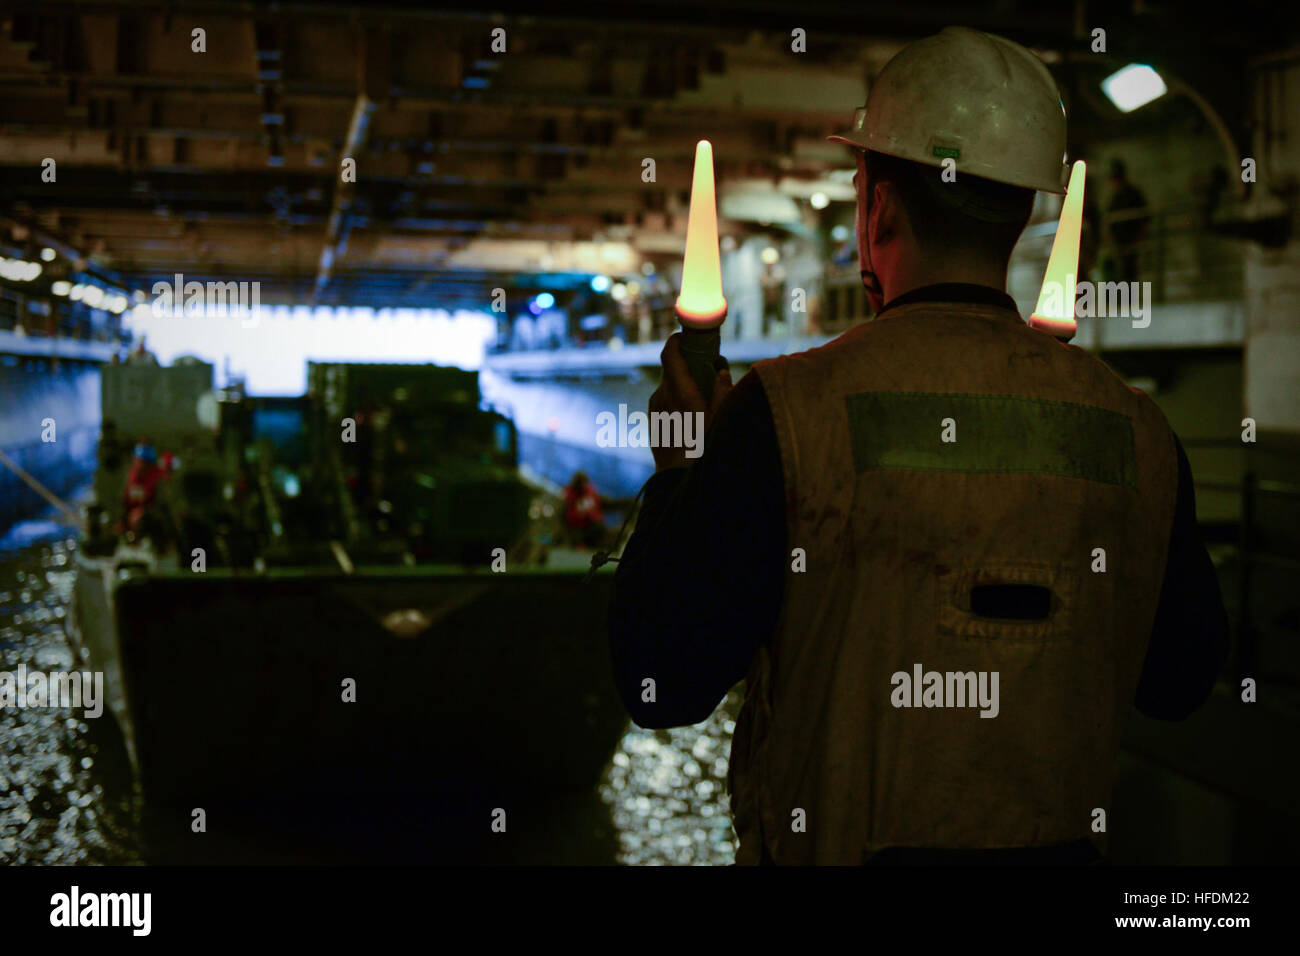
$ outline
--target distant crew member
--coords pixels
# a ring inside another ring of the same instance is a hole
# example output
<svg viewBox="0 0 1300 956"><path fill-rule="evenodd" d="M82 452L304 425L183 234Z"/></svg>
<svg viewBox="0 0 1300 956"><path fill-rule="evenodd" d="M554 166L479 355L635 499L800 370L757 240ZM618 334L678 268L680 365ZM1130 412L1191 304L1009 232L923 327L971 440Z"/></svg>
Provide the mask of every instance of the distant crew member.
<svg viewBox="0 0 1300 956"><path fill-rule="evenodd" d="M618 566L611 616L611 650L619 693L638 725L657 728L700 723L742 677L747 691L732 741L730 786L739 863L1084 862L1102 857L1121 716L1132 703L1150 717L1181 720L1205 701L1226 658L1229 629L1215 573L1198 531L1189 463L1161 410L1092 355L1024 322L1005 288L1009 256L1030 216L1036 190L1065 192L1066 121L1057 86L1039 58L1010 40L968 29L951 28L904 48L878 75L852 129L835 140L856 147L857 233L862 280L876 317L820 348L761 362L733 388L720 370L711 409L695 385L675 334L662 350L663 378L651 410L712 415L701 457L687 461L682 448L658 447L638 524Z"/></svg>
<svg viewBox="0 0 1300 956"><path fill-rule="evenodd" d="M130 351L127 360L127 364L132 365L148 365L155 366L159 365L156 355L147 349L147 338L142 335L138 343L134 349Z"/></svg>
<svg viewBox="0 0 1300 956"><path fill-rule="evenodd" d="M377 494L375 469L376 457L376 422L378 412L367 388L363 385L358 390L357 407L352 416L355 424L355 434L353 444L354 472L347 478L356 503L367 510Z"/></svg>
<svg viewBox="0 0 1300 956"><path fill-rule="evenodd" d="M1128 179L1125 165L1122 160L1116 159L1110 163L1110 183L1112 194L1107 210L1111 217L1110 233L1116 249L1117 265L1117 280L1127 282L1138 281L1140 243L1146 238L1149 216L1145 214L1147 202L1143 192Z"/></svg>
<svg viewBox="0 0 1300 956"><path fill-rule="evenodd" d="M569 539L582 547L599 547L605 536L604 514L600 495L584 472L577 471L564 491L564 523Z"/></svg>
<svg viewBox="0 0 1300 956"><path fill-rule="evenodd" d="M133 457L123 494L123 517L122 530L134 537L154 537L156 545L163 524L150 511L157 497L159 484L170 475L171 453L166 454L163 466L159 464L156 451L148 441L142 441L135 446Z"/></svg>

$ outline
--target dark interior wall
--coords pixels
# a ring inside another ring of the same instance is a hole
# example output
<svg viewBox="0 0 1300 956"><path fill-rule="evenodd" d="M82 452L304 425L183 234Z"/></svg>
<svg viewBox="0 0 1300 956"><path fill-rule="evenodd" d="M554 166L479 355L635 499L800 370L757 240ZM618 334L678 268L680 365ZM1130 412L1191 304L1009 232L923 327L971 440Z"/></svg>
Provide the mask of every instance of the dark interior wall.
<svg viewBox="0 0 1300 956"><path fill-rule="evenodd" d="M1247 448L1241 441L1243 363L1240 349L1177 350L1109 352L1101 357L1126 380L1150 392L1184 446L1197 486L1198 516L1203 524L1234 523L1240 516L1240 491L1210 487L1211 483L1240 483L1245 466Z"/></svg>

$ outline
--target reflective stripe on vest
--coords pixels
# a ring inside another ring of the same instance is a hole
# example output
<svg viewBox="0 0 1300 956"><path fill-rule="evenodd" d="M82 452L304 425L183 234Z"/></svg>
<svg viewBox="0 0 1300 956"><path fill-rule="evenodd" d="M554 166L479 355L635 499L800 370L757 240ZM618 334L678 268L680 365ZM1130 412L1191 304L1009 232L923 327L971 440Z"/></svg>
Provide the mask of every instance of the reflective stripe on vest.
<svg viewBox="0 0 1300 956"><path fill-rule="evenodd" d="M789 547L805 551L806 571L788 571L780 626L754 662L732 752L733 815L741 841L738 862L756 862L766 853L777 863L859 863L884 847L982 848L1045 845L1088 838L1105 850L1097 811L1108 812L1118 713L1132 701L1162 582L1177 482L1172 433L1157 407L1090 356L1028 327L1013 312L990 306L920 303L895 309L815 350L757 364L773 412L785 477Z"/></svg>

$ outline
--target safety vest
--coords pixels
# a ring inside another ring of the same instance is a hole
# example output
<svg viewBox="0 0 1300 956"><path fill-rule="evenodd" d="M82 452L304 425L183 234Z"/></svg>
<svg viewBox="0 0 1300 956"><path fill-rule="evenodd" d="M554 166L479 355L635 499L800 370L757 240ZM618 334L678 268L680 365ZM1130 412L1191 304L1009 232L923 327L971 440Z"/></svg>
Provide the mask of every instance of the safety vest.
<svg viewBox="0 0 1300 956"><path fill-rule="evenodd" d="M780 624L755 658L733 742L730 784L740 863L858 864L885 847L996 848L1050 845L1089 839L1104 853L1119 714L1133 699L1160 594L1176 495L1177 469L1173 433L1156 405L1088 354L1027 326L1015 312L994 306L928 302L899 306L817 349L756 364L771 407L784 471L790 556ZM984 604L982 596L1010 584L1041 600L1034 617Z"/></svg>

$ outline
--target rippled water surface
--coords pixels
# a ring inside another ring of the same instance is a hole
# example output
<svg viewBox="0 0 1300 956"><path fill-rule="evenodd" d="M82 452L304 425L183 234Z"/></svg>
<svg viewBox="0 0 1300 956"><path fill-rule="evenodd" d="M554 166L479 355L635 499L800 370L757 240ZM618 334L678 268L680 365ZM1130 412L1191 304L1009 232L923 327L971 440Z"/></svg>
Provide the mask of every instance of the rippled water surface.
<svg viewBox="0 0 1300 956"><path fill-rule="evenodd" d="M735 848L725 791L729 742L739 701L734 692L709 720L699 726L663 731L644 731L629 724L592 800L567 802L578 811L555 817L556 840L541 853L531 853L525 862L591 862L636 865L731 864ZM137 824L125 754L110 715L87 721L79 710L0 708L0 862L34 864L140 864L150 857ZM0 537L0 671L14 672L20 664L44 672L76 669L77 663L62 630L72 591L72 558L76 544L66 529L49 522L28 522Z"/></svg>
<svg viewBox="0 0 1300 956"><path fill-rule="evenodd" d="M0 860L9 863L50 864L125 864L141 862L132 821L130 789L122 784L126 759L114 742L110 728L91 725L111 721L107 713L96 721L86 720L80 710L6 707L0 710ZM78 666L62 630L72 588L71 560L76 542L53 523L29 522L10 531L0 550L0 670L14 672L20 664L41 672L74 670Z"/></svg>
<svg viewBox="0 0 1300 956"><path fill-rule="evenodd" d="M725 792L730 740L740 699L734 691L705 723L691 727L652 731L632 727L621 741L601 784L601 797L611 809L619 843L619 862L632 865L657 864L706 864L727 865L733 863L736 845Z"/></svg>

